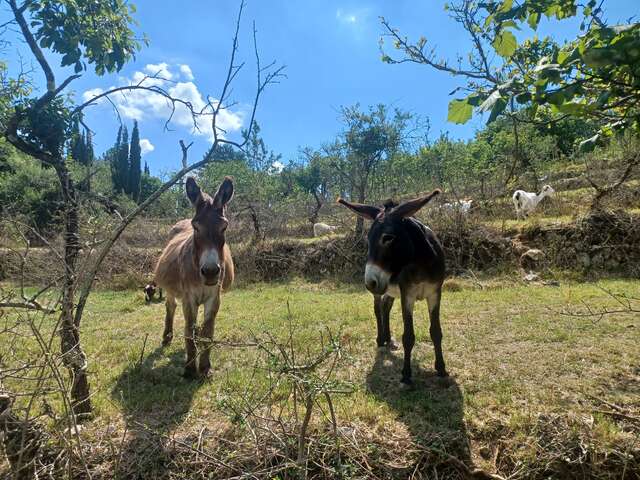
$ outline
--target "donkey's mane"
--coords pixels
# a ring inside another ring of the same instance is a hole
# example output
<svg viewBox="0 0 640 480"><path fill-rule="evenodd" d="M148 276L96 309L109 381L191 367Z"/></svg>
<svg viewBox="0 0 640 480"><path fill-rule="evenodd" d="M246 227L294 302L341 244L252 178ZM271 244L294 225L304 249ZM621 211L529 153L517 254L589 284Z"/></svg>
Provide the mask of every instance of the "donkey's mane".
<svg viewBox="0 0 640 480"><path fill-rule="evenodd" d="M395 207L399 204L392 199L387 199L383 204L385 211L385 212L390 210Z"/></svg>

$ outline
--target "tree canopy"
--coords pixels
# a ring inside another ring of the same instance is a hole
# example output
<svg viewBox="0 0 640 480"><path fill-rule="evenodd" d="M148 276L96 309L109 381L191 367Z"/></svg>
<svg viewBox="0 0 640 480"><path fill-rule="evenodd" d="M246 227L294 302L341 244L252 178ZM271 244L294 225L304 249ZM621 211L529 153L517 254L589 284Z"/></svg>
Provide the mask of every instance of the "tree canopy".
<svg viewBox="0 0 640 480"><path fill-rule="evenodd" d="M413 43L383 18L386 33L382 40L391 38L395 49L401 53L401 58L394 58L387 52L383 52L383 61L390 63L416 62L466 79L466 86L460 89L467 92L467 96L455 98L450 102L448 119L455 123L466 123L474 113L488 113L489 123L502 114L521 110L527 113L526 121L550 121L570 117L594 120L599 124L599 131L583 141L582 146L588 149L604 138L628 128L640 131L640 23L608 26L603 19L603 12L595 0L582 3L575 0L526 0L518 2L512 0L488 1L462 0L447 6L455 22L461 24L470 36L472 47L467 64L453 65L445 59L439 59L424 37ZM542 17L558 21L578 17L582 34L562 44L557 44L548 38L538 39L536 32ZM528 31L533 35L519 41Z"/></svg>

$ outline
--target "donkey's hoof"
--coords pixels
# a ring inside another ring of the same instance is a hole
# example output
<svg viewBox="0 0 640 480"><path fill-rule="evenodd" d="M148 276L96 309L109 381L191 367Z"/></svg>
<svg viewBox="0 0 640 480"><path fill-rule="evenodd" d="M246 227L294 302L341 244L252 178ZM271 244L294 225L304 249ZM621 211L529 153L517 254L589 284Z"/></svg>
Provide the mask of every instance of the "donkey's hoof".
<svg viewBox="0 0 640 480"><path fill-rule="evenodd" d="M415 385L412 379L411 378L403 377L400 381L400 389L403 390L410 390L414 389Z"/></svg>
<svg viewBox="0 0 640 480"><path fill-rule="evenodd" d="M193 367L185 367L182 377L188 380L193 380L198 378L198 374L197 370Z"/></svg>
<svg viewBox="0 0 640 480"><path fill-rule="evenodd" d="M164 336L161 345L163 346L161 347L166 347L170 345L172 341L173 336L171 335L167 336Z"/></svg>
<svg viewBox="0 0 640 480"><path fill-rule="evenodd" d="M449 376L448 372L443 368L439 368L441 369L436 369L438 378L439 377L444 378Z"/></svg>

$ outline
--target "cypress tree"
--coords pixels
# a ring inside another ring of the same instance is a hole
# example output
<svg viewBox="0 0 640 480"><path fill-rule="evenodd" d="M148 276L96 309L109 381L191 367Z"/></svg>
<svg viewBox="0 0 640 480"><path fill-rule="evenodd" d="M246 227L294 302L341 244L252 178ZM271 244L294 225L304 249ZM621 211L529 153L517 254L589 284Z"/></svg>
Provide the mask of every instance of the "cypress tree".
<svg viewBox="0 0 640 480"><path fill-rule="evenodd" d="M118 147L117 158L117 163L118 181L116 191L120 193L121 192L126 194L130 193L128 186L129 160L129 148L128 131L126 125L122 129L122 134L120 139L120 143Z"/></svg>
<svg viewBox="0 0 640 480"><path fill-rule="evenodd" d="M95 158L94 150L92 143L92 134L88 129L86 134L85 151L85 165L89 166L93 165Z"/></svg>
<svg viewBox="0 0 640 480"><path fill-rule="evenodd" d="M83 140L80 132L78 119L76 119L73 124L71 135L71 138L69 146L69 153L73 160L79 163L82 163L82 144Z"/></svg>
<svg viewBox="0 0 640 480"><path fill-rule="evenodd" d="M91 192L91 168L93 165L95 159L94 154L91 131L86 129L86 134L83 149L83 164L88 168L88 174L86 178L85 187L87 192Z"/></svg>
<svg viewBox="0 0 640 480"><path fill-rule="evenodd" d="M119 162L122 138L122 133L123 127L119 126L116 142L110 153L110 165L111 169L112 185L114 192L118 193L121 191L120 184L120 180L121 176L119 168Z"/></svg>
<svg viewBox="0 0 640 480"><path fill-rule="evenodd" d="M150 170L148 166L147 162L145 159L144 170L144 174L149 176L150 174Z"/></svg>
<svg viewBox="0 0 640 480"><path fill-rule="evenodd" d="M132 133L129 154L128 190L128 193L133 200L138 201L140 191L141 169L141 150L139 140L139 130L137 121L135 121Z"/></svg>

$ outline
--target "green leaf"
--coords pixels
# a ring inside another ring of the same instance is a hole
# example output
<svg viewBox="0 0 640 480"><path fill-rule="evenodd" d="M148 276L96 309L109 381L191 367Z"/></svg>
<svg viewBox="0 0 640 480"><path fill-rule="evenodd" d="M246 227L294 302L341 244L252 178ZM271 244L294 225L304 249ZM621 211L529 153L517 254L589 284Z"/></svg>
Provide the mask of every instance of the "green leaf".
<svg viewBox="0 0 640 480"><path fill-rule="evenodd" d="M517 42L515 37L513 33L509 31L501 31L496 37L493 43L493 46L499 55L504 58L511 57L515 53L517 46Z"/></svg>
<svg viewBox="0 0 640 480"><path fill-rule="evenodd" d="M551 93L546 96L546 101L551 104L557 106L562 104L565 100L565 95L564 91L556 91Z"/></svg>
<svg viewBox="0 0 640 480"><path fill-rule="evenodd" d="M504 98L500 97L495 103L492 109L487 123L490 123L494 121L505 109L507 105L507 101Z"/></svg>
<svg viewBox="0 0 640 480"><path fill-rule="evenodd" d="M540 14L538 12L534 12L529 15L527 19L528 25L529 25L531 29L536 30L539 23L540 18Z"/></svg>
<svg viewBox="0 0 640 480"><path fill-rule="evenodd" d="M472 114L472 107L466 99L453 99L449 104L447 121L458 124L464 124L471 118Z"/></svg>
<svg viewBox="0 0 640 480"><path fill-rule="evenodd" d="M607 49L601 48L593 48L584 52L583 57L584 62L590 67L595 68L603 67L609 65L611 62L611 56Z"/></svg>
<svg viewBox="0 0 640 480"><path fill-rule="evenodd" d="M556 108L560 113L573 115L576 116L581 116L588 113L589 108L586 104L582 103L571 102L568 102L557 105L556 104Z"/></svg>
<svg viewBox="0 0 640 480"><path fill-rule="evenodd" d="M498 10L499 13L503 13L507 12L512 9L513 4L513 0L504 0L502 4Z"/></svg>

